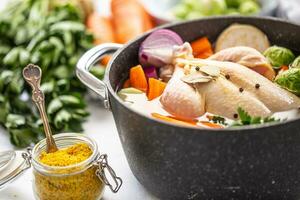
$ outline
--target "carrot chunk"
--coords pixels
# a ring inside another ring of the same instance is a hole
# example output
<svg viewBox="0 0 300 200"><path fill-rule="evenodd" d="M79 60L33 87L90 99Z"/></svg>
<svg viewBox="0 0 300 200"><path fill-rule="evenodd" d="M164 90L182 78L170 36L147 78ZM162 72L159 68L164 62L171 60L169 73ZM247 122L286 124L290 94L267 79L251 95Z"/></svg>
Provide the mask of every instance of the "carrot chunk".
<svg viewBox="0 0 300 200"><path fill-rule="evenodd" d="M196 55L202 54L204 52L213 52L212 50L212 46L210 42L207 37L203 37L201 38L196 40L191 43L191 46L193 50L193 54L196 58L198 56Z"/></svg>
<svg viewBox="0 0 300 200"><path fill-rule="evenodd" d="M200 123L205 126L216 129L220 129L225 128L223 126L215 123L203 121L200 122Z"/></svg>
<svg viewBox="0 0 300 200"><path fill-rule="evenodd" d="M130 79L128 79L124 82L123 87L124 88L129 88L131 86L130 83Z"/></svg>
<svg viewBox="0 0 300 200"><path fill-rule="evenodd" d="M166 86L166 83L163 82L154 78L149 78L149 85L148 96L148 100L152 100L160 96L163 92Z"/></svg>
<svg viewBox="0 0 300 200"><path fill-rule="evenodd" d="M195 57L198 58L205 59L211 56L212 54L213 56L213 52L212 49L209 49L201 53L196 55Z"/></svg>
<svg viewBox="0 0 300 200"><path fill-rule="evenodd" d="M131 68L130 71L130 83L131 87L133 87L140 90L144 92L147 92L148 86L147 80L145 74L141 65L137 65L137 66Z"/></svg>

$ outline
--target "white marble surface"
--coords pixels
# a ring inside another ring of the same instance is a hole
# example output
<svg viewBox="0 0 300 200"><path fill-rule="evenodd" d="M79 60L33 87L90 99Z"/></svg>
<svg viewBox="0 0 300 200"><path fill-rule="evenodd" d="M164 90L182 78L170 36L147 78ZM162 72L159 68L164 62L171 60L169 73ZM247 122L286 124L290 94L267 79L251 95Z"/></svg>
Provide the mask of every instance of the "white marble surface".
<svg viewBox="0 0 300 200"><path fill-rule="evenodd" d="M112 193L108 188L106 188L103 199L106 200L154 200L156 199L143 188L135 178L132 173L126 160L118 135L111 112L106 110L100 106L100 104L92 102L89 107L91 114L88 121L84 125L85 129L84 133L97 141L101 153L107 153L110 164L116 172L124 180L123 186L117 194ZM32 183L32 173L30 169L26 173L10 184L7 187L0 191L0 200L33 200ZM0 151L4 150L13 149L13 147L10 143L7 133L2 128L0 131Z"/></svg>

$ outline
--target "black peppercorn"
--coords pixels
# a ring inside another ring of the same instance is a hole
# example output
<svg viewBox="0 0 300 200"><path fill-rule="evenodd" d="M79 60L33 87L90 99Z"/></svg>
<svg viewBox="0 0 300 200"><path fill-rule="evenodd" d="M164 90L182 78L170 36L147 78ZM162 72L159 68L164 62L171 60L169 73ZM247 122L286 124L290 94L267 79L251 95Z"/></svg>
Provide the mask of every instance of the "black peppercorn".
<svg viewBox="0 0 300 200"><path fill-rule="evenodd" d="M198 71L200 70L200 67L198 66L196 66L195 70Z"/></svg>
<svg viewBox="0 0 300 200"><path fill-rule="evenodd" d="M235 113L233 116L235 119L238 118L238 114Z"/></svg>
<svg viewBox="0 0 300 200"><path fill-rule="evenodd" d="M255 87L257 89L261 88L260 87L260 84L256 84Z"/></svg>
<svg viewBox="0 0 300 200"><path fill-rule="evenodd" d="M241 93L245 90L243 88L239 88L239 90Z"/></svg>
<svg viewBox="0 0 300 200"><path fill-rule="evenodd" d="M230 79L230 75L226 74L225 77L226 79Z"/></svg>

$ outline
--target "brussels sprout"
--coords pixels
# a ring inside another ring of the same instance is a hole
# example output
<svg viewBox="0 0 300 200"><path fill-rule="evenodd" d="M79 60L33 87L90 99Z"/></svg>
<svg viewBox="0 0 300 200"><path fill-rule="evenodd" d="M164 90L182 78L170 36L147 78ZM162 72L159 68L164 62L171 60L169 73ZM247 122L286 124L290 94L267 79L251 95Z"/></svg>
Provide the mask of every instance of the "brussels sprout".
<svg viewBox="0 0 300 200"><path fill-rule="evenodd" d="M295 57L291 50L288 49L283 47L275 46L273 46L269 48L264 52L264 55L269 61L273 68L277 69L281 67L283 65L289 65L295 58Z"/></svg>
<svg viewBox="0 0 300 200"><path fill-rule="evenodd" d="M291 65L292 68L300 68L300 56L298 56L293 62Z"/></svg>
<svg viewBox="0 0 300 200"><path fill-rule="evenodd" d="M239 7L239 9L240 13L248 15L251 14L258 13L260 11L260 7L259 6L256 2L252 1L246 1L242 3Z"/></svg>
<svg viewBox="0 0 300 200"><path fill-rule="evenodd" d="M299 96L300 94L300 68L290 68L290 69L285 71L281 73L275 78L275 82L285 89Z"/></svg>

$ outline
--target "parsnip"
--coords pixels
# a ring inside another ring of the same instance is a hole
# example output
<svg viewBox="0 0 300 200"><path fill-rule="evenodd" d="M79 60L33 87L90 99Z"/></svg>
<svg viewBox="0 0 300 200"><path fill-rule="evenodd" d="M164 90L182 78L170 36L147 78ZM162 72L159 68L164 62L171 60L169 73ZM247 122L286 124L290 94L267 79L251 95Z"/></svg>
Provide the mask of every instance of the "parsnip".
<svg viewBox="0 0 300 200"><path fill-rule="evenodd" d="M270 45L270 43L267 37L262 31L255 27L251 25L239 24L233 24L223 31L217 39L215 51L217 52L224 49L231 47L240 46L246 46L254 48L260 52L264 52Z"/></svg>

